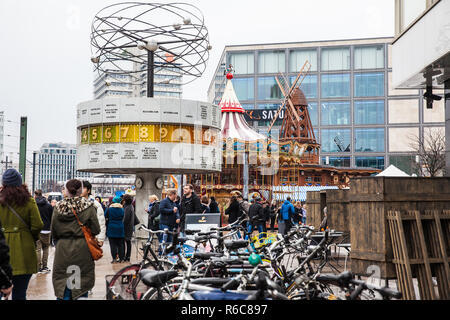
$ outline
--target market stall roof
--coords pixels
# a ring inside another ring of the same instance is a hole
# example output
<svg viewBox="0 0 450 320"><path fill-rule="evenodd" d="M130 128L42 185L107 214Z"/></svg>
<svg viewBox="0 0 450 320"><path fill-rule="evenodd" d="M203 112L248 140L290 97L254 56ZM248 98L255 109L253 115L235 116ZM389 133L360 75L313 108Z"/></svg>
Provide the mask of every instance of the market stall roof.
<svg viewBox="0 0 450 320"><path fill-rule="evenodd" d="M256 132L250 127L244 118L245 111L239 101L236 95L232 82L233 75L229 72L227 75L227 82L224 93L220 102L219 105L223 114L221 126L223 139L234 139L242 141L251 141L266 140L267 137Z"/></svg>
<svg viewBox="0 0 450 320"><path fill-rule="evenodd" d="M404 172L393 165L391 165L379 174L378 173L377 177L410 177L409 175Z"/></svg>

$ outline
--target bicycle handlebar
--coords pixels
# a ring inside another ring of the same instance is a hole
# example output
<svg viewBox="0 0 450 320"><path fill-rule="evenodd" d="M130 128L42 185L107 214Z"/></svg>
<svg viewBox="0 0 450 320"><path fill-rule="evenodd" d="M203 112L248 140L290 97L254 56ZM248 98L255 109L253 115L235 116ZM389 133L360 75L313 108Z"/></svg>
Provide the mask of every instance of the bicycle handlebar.
<svg viewBox="0 0 450 320"><path fill-rule="evenodd" d="M180 233L177 231L170 231L167 229L154 231L149 229L144 226L146 225L141 225L138 229L138 230L142 230L151 234L162 234L167 233L172 235L176 235Z"/></svg>

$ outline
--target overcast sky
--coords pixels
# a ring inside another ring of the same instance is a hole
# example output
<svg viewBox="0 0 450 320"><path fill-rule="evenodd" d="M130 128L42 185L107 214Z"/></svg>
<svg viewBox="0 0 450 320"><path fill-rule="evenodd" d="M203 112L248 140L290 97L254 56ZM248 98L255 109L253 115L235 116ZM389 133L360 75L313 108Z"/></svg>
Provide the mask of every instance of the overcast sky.
<svg viewBox="0 0 450 320"><path fill-rule="evenodd" d="M40 148L43 143L54 142L76 143L76 105L80 102L93 99L93 78L90 45L90 28L93 17L103 7L121 1L95 0L0 0L0 110L4 110L6 119L14 122L5 122L5 134L13 137L6 136L4 141L6 154L18 160L19 140L19 121L21 116L28 116L28 157L31 161L31 152ZM225 45L347 39L394 36L394 0L316 0L312 1L298 0L230 0L226 1L206 0L183 0L195 5L203 12L213 48L208 65L203 77L184 87L183 98L206 100L207 90Z"/></svg>

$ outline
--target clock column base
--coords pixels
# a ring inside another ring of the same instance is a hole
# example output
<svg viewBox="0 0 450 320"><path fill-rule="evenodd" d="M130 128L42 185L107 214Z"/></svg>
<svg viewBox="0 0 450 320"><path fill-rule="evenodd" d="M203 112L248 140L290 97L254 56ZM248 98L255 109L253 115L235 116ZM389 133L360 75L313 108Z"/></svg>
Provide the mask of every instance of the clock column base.
<svg viewBox="0 0 450 320"><path fill-rule="evenodd" d="M140 221L141 224L148 225L148 215L145 209L147 209L149 204L149 195L156 195L161 202L162 189L158 189L155 183L157 178L161 177L161 174L155 173L141 173L136 175L136 177L140 177L143 181L143 185L141 189L136 189L136 215ZM146 239L148 237L148 233L144 231L137 231L136 234L137 237Z"/></svg>

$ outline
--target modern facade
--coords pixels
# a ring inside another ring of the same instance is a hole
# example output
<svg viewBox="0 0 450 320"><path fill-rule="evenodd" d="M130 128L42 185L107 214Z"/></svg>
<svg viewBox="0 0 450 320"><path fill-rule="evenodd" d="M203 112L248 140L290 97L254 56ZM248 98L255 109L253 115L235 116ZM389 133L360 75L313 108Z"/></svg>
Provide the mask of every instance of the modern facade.
<svg viewBox="0 0 450 320"><path fill-rule="evenodd" d="M94 81L94 99L100 99L108 97L145 97L147 94L147 73L145 64L140 64L134 63L133 70L130 74L119 73L112 71L101 75L97 75ZM173 97L182 98L182 75L178 69L168 66L160 67L162 62L156 58L154 72L154 97ZM169 55L165 59L171 59Z"/></svg>
<svg viewBox="0 0 450 320"><path fill-rule="evenodd" d="M58 182L65 181L75 178L88 178L93 175L90 173L80 172L76 171L76 160L77 152L76 145L61 143L45 143L40 149L37 156L36 175L36 189L41 189L45 192L57 191L54 189L58 186Z"/></svg>
<svg viewBox="0 0 450 320"><path fill-rule="evenodd" d="M283 73L292 83L307 59L312 66L300 87L309 101L309 111L316 138L321 145L320 155L321 163L339 167L372 167L382 169L392 164L409 173L413 173L413 169L416 158L411 144L414 138L430 128L443 128L445 119L441 108L432 110L424 108L423 91L419 89L395 90L392 84L392 64L391 43L395 38L373 38L365 39L229 46L225 47L208 92L209 101L218 104L225 88L224 70L231 64L235 70L233 84L238 98L247 112L247 119L250 125L260 133L267 134L267 130L283 98L275 79L276 74ZM273 137L279 129L282 121L278 119L271 133Z"/></svg>
<svg viewBox="0 0 450 320"><path fill-rule="evenodd" d="M427 102L424 111L430 115L439 115L440 120L444 117L445 125L446 175L450 177L450 1L446 0L395 0L396 35L392 43L393 84L396 89L421 89L425 94Z"/></svg>

